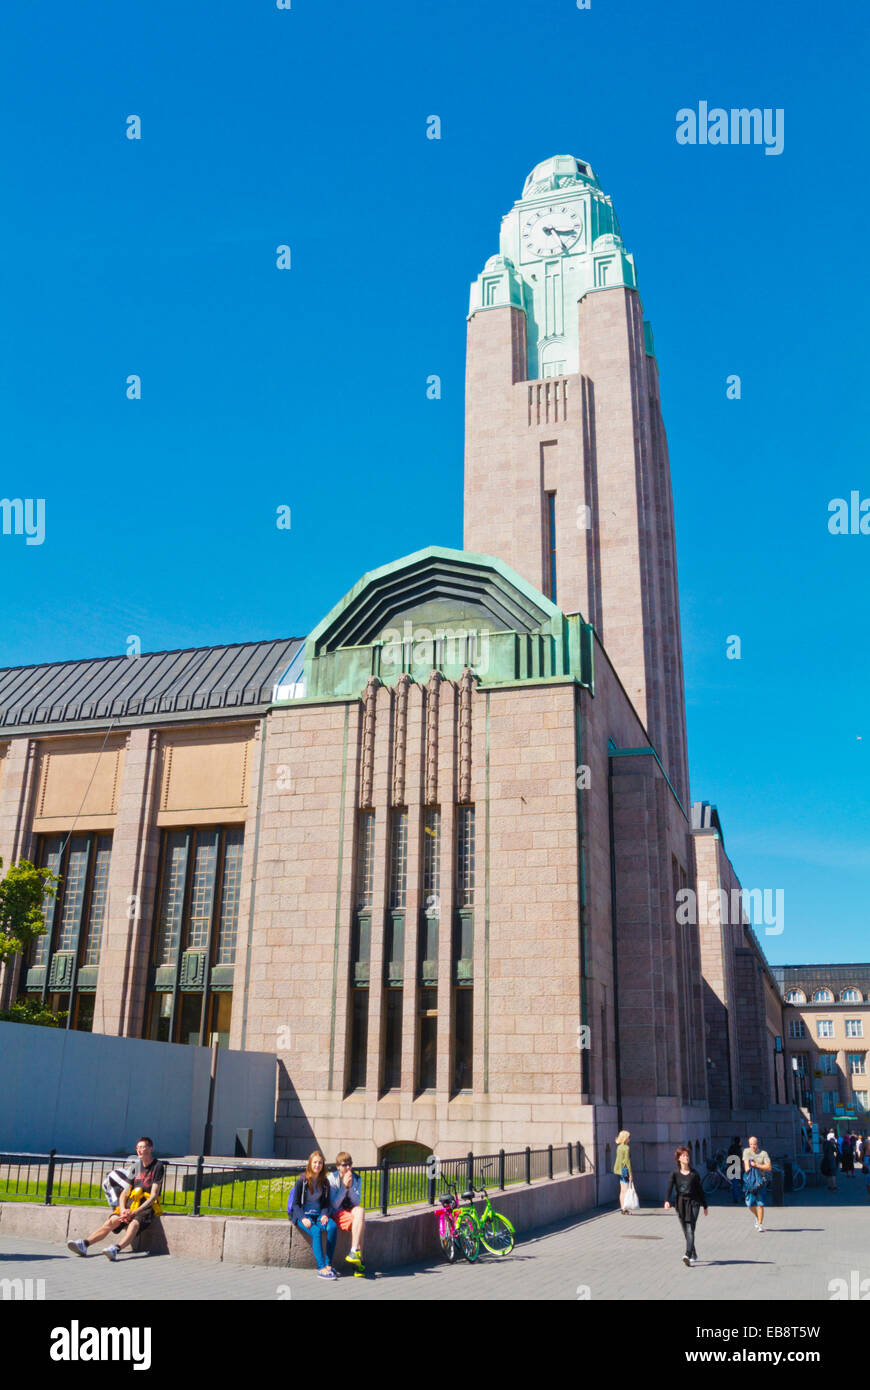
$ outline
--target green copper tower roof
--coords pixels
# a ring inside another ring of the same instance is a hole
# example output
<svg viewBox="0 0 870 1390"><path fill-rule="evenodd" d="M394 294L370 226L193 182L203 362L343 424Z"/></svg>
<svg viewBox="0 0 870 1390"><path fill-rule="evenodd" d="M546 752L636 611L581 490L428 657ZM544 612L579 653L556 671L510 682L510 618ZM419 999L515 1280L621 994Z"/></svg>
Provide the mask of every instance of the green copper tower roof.
<svg viewBox="0 0 870 1390"><path fill-rule="evenodd" d="M575 306L588 293L621 286L637 289L634 261L623 243L613 205L588 162L571 155L556 155L535 166L526 179L521 196L502 220L498 255L490 257L471 289L469 317L484 310L510 305L524 310L527 319L528 379L574 374L579 370L578 314Z"/></svg>

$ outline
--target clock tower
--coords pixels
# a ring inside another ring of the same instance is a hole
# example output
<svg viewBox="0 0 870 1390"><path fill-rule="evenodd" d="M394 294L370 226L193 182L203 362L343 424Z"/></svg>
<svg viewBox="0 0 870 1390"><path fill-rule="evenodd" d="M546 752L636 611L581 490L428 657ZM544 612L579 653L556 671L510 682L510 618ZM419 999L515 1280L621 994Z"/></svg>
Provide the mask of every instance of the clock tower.
<svg viewBox="0 0 870 1390"><path fill-rule="evenodd" d="M503 559L567 612L580 612L592 622L685 808L688 792L683 677L671 483L651 329L643 318L633 258L625 248L611 201L586 161L562 154L542 162L528 175L520 198L502 220L498 254L490 258L471 289L466 380L465 549Z"/></svg>

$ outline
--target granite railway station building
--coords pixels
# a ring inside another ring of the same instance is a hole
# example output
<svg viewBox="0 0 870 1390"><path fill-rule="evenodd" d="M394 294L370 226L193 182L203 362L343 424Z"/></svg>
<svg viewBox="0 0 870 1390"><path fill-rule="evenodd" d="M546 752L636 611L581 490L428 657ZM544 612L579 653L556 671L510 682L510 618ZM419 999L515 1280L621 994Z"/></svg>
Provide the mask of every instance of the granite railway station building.
<svg viewBox="0 0 870 1390"><path fill-rule="evenodd" d="M70 1010L70 1027L128 1036L268 1051L277 1054L276 1155L299 1157L316 1142L330 1155L342 1145L362 1163L400 1152L452 1155L580 1140L590 1162L605 1172L618 1128L629 1128L642 1193L655 1194L676 1142L691 1142L698 1158L736 1133L758 1132L771 1151L796 1153L801 1110L785 1065L782 989L749 925L676 912L679 895L703 882L740 888L714 807L690 800L671 482L652 336L611 202L586 162L562 155L538 165L502 223L499 247L472 288L468 330L464 550L432 546L367 572L305 638L0 670L0 853L6 863L26 856L62 875L46 936L2 978L2 1000L26 994Z"/></svg>

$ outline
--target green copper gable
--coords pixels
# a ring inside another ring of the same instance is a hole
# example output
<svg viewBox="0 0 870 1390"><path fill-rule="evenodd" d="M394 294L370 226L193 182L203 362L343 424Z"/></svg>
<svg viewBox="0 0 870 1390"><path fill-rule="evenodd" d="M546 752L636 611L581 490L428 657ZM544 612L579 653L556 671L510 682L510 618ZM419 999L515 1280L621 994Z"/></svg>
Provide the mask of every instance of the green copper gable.
<svg viewBox="0 0 870 1390"><path fill-rule="evenodd" d="M305 654L305 698L358 697L371 675L390 685L406 672L414 681L426 682L434 669L454 681L468 667L484 687L519 681L572 677L592 688L592 631L580 615L567 615L497 558L432 546L364 575L308 636Z"/></svg>

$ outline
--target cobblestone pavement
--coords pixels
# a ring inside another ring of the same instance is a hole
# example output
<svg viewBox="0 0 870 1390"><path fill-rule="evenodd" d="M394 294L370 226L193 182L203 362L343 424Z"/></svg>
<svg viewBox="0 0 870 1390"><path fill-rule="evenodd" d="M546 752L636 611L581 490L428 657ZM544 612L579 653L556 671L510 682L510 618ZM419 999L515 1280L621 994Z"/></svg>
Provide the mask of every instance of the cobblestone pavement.
<svg viewBox="0 0 870 1390"><path fill-rule="evenodd" d="M691 1270L683 1265L681 1235L674 1213L650 1206L627 1218L610 1209L535 1231L521 1239L511 1256L501 1259L483 1254L474 1266L459 1258L453 1267L440 1260L372 1274L366 1280L350 1277L327 1283L308 1271L232 1265L172 1257L126 1256L114 1264L93 1254L84 1261L56 1245L0 1235L0 1279L44 1280L45 1300L194 1299L249 1300L301 1299L347 1301L378 1299L421 1300L634 1299L829 1300L831 1279L870 1279L870 1204L863 1181L841 1179L838 1194L816 1189L788 1199L788 1207L768 1209L765 1233L758 1236L748 1211L720 1200L698 1219L697 1242L700 1264Z"/></svg>

